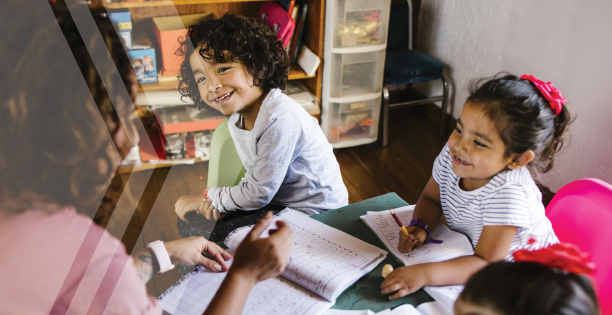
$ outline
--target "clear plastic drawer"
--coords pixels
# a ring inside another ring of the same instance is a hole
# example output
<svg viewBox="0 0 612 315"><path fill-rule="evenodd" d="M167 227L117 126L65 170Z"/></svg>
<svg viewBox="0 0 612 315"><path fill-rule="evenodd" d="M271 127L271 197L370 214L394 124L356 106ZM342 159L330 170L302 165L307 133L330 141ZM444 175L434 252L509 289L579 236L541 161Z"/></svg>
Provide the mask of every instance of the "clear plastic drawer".
<svg viewBox="0 0 612 315"><path fill-rule="evenodd" d="M390 0L337 0L335 10L334 32L333 36L334 40L334 48L340 48L361 46L368 45L380 45L386 43L389 17Z"/></svg>
<svg viewBox="0 0 612 315"><path fill-rule="evenodd" d="M360 53L332 54L331 66L330 93L330 97L345 97L360 94L377 93L381 92L384 71L385 49L379 51Z"/></svg>

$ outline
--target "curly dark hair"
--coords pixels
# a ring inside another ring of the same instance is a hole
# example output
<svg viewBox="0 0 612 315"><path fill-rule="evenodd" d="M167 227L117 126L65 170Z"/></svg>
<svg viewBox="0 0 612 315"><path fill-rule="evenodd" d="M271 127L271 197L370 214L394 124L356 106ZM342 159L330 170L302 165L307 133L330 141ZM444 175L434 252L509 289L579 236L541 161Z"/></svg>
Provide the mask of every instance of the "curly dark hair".
<svg viewBox="0 0 612 315"><path fill-rule="evenodd" d="M9 0L0 4L0 31L11 48L0 50L0 71L5 74L0 85L0 184L0 210L12 213L19 213L43 205L75 206L77 210L92 216L99 207L117 162L117 151L123 157L131 147L131 143L112 143L118 133L134 129L132 123L136 78L121 42L110 22L101 15L72 16L62 0L53 5L41 3L32 6L21 0ZM88 33L78 29L75 23L79 19L91 20L93 16L98 25L98 30ZM93 65L93 53L101 63Z"/></svg>
<svg viewBox="0 0 612 315"><path fill-rule="evenodd" d="M533 262L507 262L503 261L490 264L475 274L471 276L458 300L489 308L499 314L507 315L514 314L527 314L550 315L562 314L585 315L595 315L600 313L595 292L592 283L586 276L554 270L545 265Z"/></svg>
<svg viewBox="0 0 612 315"><path fill-rule="evenodd" d="M483 110L486 116L494 122L497 130L506 147L506 157L532 150L535 154L535 159L526 166L534 176L550 171L554 164L554 156L563 148L565 132L572 119L565 103L560 113L556 116L548 102L535 86L531 82L506 73L500 73L491 78L483 78L472 81L470 85L470 94L467 101Z"/></svg>
<svg viewBox="0 0 612 315"><path fill-rule="evenodd" d="M230 61L243 64L246 68L249 74L253 76L253 84L267 90L275 88L284 89L290 69L289 59L274 31L258 17L249 17L241 16L230 13L226 13L223 17L216 19L205 18L190 26L186 37L180 40L180 46L176 53L183 58L180 71L179 82L179 90L183 97L188 97L193 101L198 109L203 109L205 104L200 94L191 69L189 58L195 50L199 48L199 53L206 61L220 63Z"/></svg>

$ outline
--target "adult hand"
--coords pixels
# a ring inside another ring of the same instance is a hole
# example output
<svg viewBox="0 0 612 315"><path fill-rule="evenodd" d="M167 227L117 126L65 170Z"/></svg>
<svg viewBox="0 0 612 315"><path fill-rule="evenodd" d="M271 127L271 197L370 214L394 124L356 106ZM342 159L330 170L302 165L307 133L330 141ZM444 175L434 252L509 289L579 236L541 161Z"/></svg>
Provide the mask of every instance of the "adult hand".
<svg viewBox="0 0 612 315"><path fill-rule="evenodd" d="M288 224L282 221L276 221L276 228L269 231L270 236L267 238L260 238L261 233L265 230L272 221L272 212L268 212L268 214L258 222L248 234L239 246L236 252L232 266L232 270L245 276L252 278L257 282L277 275L283 272L286 266L286 261L290 248L292 231Z"/></svg>
<svg viewBox="0 0 612 315"><path fill-rule="evenodd" d="M224 261L230 260L232 256L216 244L207 240L200 236L194 236L186 238L164 243L167 251L173 264L191 265L198 264L212 271L227 271L228 268ZM208 258L203 254L207 254L210 258Z"/></svg>
<svg viewBox="0 0 612 315"><path fill-rule="evenodd" d="M388 294L393 292L397 292L388 298L392 300L399 298L416 291L427 284L427 271L425 265L421 264L416 265L397 268L387 276L381 285L381 294Z"/></svg>
<svg viewBox="0 0 612 315"><path fill-rule="evenodd" d="M400 230L399 235L399 239L398 250L403 253L409 252L413 249L423 244L427 237L427 233L422 228L415 226L410 226L405 229L408 231L409 235L408 237L404 235Z"/></svg>

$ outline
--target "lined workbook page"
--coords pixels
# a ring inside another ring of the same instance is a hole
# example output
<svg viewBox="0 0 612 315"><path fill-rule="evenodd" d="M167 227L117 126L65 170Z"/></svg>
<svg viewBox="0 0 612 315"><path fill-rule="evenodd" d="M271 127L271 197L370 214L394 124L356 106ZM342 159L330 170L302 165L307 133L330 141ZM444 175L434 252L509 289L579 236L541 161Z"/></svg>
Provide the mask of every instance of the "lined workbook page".
<svg viewBox="0 0 612 315"><path fill-rule="evenodd" d="M299 211L287 209L277 215L274 219L287 222L293 230L292 242L286 270L280 275L283 277L294 282L332 302L347 288L357 280L372 270L386 258L387 252L377 247L362 241L348 234L313 219ZM236 230L228 235L225 242L229 249L234 251L252 227L245 227ZM267 230L262 236L267 238ZM270 227L276 227L273 222Z"/></svg>
<svg viewBox="0 0 612 315"><path fill-rule="evenodd" d="M441 223L436 226L431 232L431 238L444 241L440 244L430 243L424 244L407 253L401 253L398 249L400 228L397 224L388 210L377 212L369 212L364 216L361 217L370 227L393 254L406 265L412 265L422 263L443 261L462 256L473 254L473 249L471 244L466 236L460 233L453 231L445 225ZM414 206L407 206L394 209L401 222L407 225L412 219Z"/></svg>
<svg viewBox="0 0 612 315"><path fill-rule="evenodd" d="M305 290L290 282L279 278L270 278L255 285L249 294L242 315L273 315L277 314L314 315L319 314L334 304L314 294ZM188 274L158 298L163 310L173 315L199 315L204 312L219 288L227 273L211 272L202 267L198 266L195 271Z"/></svg>

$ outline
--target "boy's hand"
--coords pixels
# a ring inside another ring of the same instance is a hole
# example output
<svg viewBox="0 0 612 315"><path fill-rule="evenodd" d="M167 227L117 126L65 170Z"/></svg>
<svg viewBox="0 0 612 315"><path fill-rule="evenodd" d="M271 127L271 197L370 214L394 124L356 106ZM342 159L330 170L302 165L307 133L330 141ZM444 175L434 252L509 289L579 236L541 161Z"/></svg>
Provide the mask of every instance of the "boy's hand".
<svg viewBox="0 0 612 315"><path fill-rule="evenodd" d="M245 275L245 277L252 279L258 282L277 275L283 272L286 266L287 257L290 249L292 231L288 224L282 221L277 221L276 224L277 229L270 229L268 238L260 238L261 233L265 230L272 220L272 212L268 212L268 214L257 223L241 243L237 249L231 271Z"/></svg>
<svg viewBox="0 0 612 315"><path fill-rule="evenodd" d="M427 235L426 231L419 227L414 225L405 228L409 232L409 236L407 238L400 230L399 235L400 237L398 246L398 250L403 253L409 252L413 249L421 245L426 241Z"/></svg>
<svg viewBox="0 0 612 315"><path fill-rule="evenodd" d="M180 219L184 221L188 221L185 216L188 212L197 211L203 206L202 195L185 195L180 198L175 204L175 211Z"/></svg>
<svg viewBox="0 0 612 315"><path fill-rule="evenodd" d="M208 220L218 220L220 215L219 211L212 206L212 201L211 199L207 197L207 198L203 200L200 207L197 212L203 216Z"/></svg>
<svg viewBox="0 0 612 315"><path fill-rule="evenodd" d="M195 236L168 242L164 242L164 244L173 264L190 265L198 264L212 271L227 271L228 268L224 261L230 260L232 256L216 244L207 240L200 236ZM203 255L205 253L213 259L210 259Z"/></svg>
<svg viewBox="0 0 612 315"><path fill-rule="evenodd" d="M396 293L389 297L390 300L396 299L412 293L416 291L427 284L427 271L424 265L420 264L411 266L401 267L396 269L385 278L381 285L381 293L384 294Z"/></svg>
<svg viewBox="0 0 612 315"><path fill-rule="evenodd" d="M213 219L216 220L219 218L219 211L212 207L212 201L210 198L206 198L206 200L202 201L202 195L187 195L181 197L175 204L175 211L181 220L186 221L186 214L193 211L196 211L205 217L209 220Z"/></svg>

